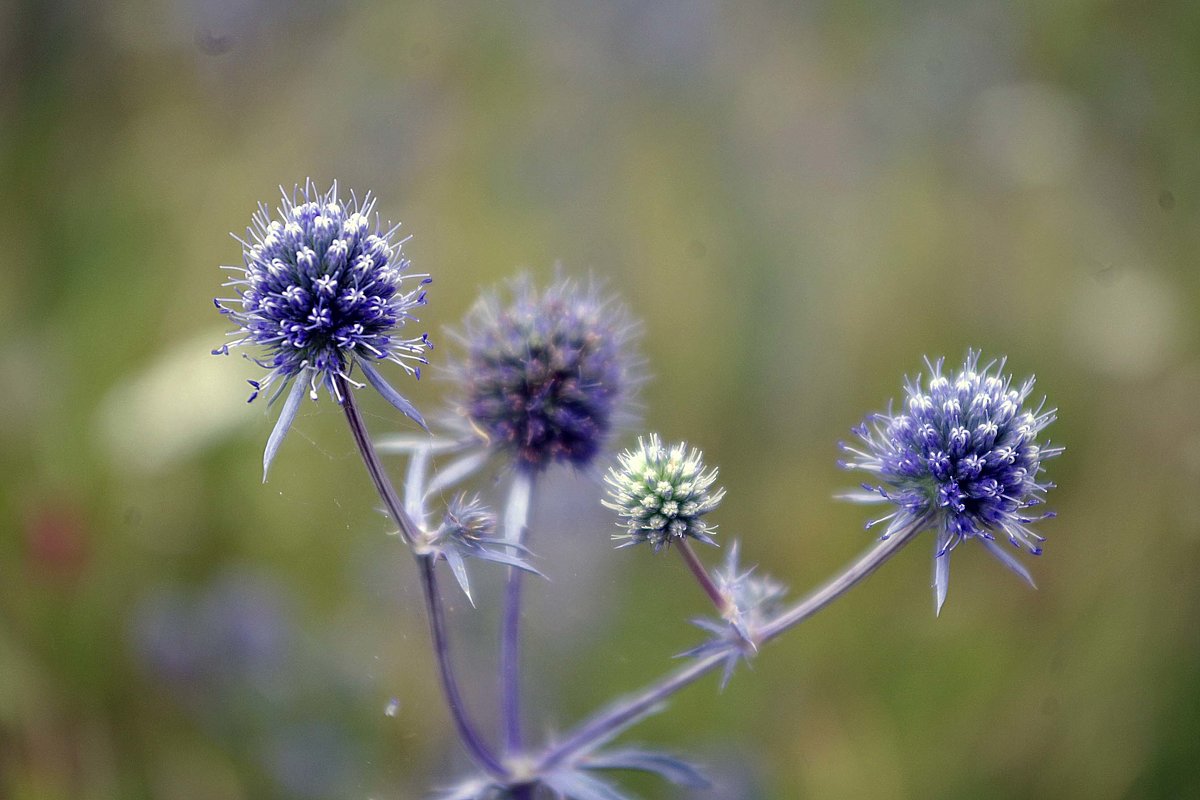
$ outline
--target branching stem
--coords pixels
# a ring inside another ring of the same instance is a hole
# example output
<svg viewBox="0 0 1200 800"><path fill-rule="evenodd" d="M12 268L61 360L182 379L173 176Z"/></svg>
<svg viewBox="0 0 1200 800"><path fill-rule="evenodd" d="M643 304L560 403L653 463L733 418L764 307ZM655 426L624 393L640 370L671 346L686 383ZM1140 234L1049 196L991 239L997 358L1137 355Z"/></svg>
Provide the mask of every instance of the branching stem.
<svg viewBox="0 0 1200 800"><path fill-rule="evenodd" d="M725 663L726 654L718 651L687 664L635 694L616 701L581 724L557 743L546 750L538 761L539 771L546 771L567 762L607 738L630 722L666 700L669 696ZM753 632L755 642L760 643L773 639L816 613L875 571L910 542L925 525L923 517L878 543L842 572L806 597L768 621Z"/></svg>
<svg viewBox="0 0 1200 800"><path fill-rule="evenodd" d="M434 556L414 553L419 569L434 652L443 689L457 733L468 751L481 767L498 778L507 778L508 772L485 741L467 712L453 668L443 606L438 589ZM343 399L342 405L354 439L373 482L389 514L398 527L405 542L411 546L418 542L419 531L403 506L393 484L383 469L355 401L351 386L342 376L336 376L337 388Z"/></svg>

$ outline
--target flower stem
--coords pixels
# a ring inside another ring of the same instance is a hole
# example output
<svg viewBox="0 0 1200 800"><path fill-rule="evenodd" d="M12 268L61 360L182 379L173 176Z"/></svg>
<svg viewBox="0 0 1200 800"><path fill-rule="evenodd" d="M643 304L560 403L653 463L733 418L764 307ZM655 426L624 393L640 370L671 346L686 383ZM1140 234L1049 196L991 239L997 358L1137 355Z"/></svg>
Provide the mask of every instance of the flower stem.
<svg viewBox="0 0 1200 800"><path fill-rule="evenodd" d="M418 563L434 652L443 689L457 733L470 754L487 771L498 777L507 777L507 771L491 750L468 715L452 665L444 611L437 585L434 556L414 554ZM344 377L336 376L335 381L343 399L342 405L354 439L373 482L389 514L397 525L403 538L410 546L417 542L418 530L405 510L393 485L384 470L369 436L350 387Z"/></svg>
<svg viewBox="0 0 1200 800"><path fill-rule="evenodd" d="M401 537L410 547L417 542L417 528L407 513L392 483L383 468L373 444L370 439L350 386L344 377L338 376L334 379L343 399L342 404L353 437L373 483L389 514L398 527Z"/></svg>
<svg viewBox="0 0 1200 800"><path fill-rule="evenodd" d="M497 777L507 777L507 770L493 754L469 717L453 670L446 631L444 612L438 592L434 557L427 555L417 556L425 596L432 641L445 695L458 733L468 750L481 766Z"/></svg>
<svg viewBox="0 0 1200 800"><path fill-rule="evenodd" d="M729 599L720 589L713 580L701 561L687 538L682 538L675 544L694 576L707 595L711 599L720 615L724 617L729 610L730 603Z"/></svg>
<svg viewBox="0 0 1200 800"><path fill-rule="evenodd" d="M524 571L511 566L508 571L500 643L500 665L501 707L506 749L510 754L519 752L523 746L520 694L521 690L520 631L523 577ZM521 545L526 533L534 481L532 475L518 470L514 478L505 515L505 539Z"/></svg>
<svg viewBox="0 0 1200 800"><path fill-rule="evenodd" d="M628 723L664 701L673 694L724 663L727 653L717 651L676 670L638 693L617 701L584 722L559 742L546 750L538 762L539 770L546 771L569 761L598 742L610 737ZM756 642L765 642L778 636L816 613L875 571L913 539L924 528L925 520L919 519L878 543L842 572L806 597L770 620L753 632Z"/></svg>

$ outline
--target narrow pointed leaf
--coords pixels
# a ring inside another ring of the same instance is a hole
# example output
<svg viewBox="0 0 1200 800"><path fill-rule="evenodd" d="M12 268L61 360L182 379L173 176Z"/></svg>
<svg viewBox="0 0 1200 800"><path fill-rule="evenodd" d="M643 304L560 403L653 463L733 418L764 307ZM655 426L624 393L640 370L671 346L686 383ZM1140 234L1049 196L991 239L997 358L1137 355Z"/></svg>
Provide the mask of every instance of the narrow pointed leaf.
<svg viewBox="0 0 1200 800"><path fill-rule="evenodd" d="M737 666L741 659L739 654L731 654L726 657L723 665L722 676L719 685L719 691L722 692L726 689L734 674Z"/></svg>
<svg viewBox="0 0 1200 800"><path fill-rule="evenodd" d="M948 549L943 552L942 538L943 534L939 533L939 548L934 558L934 573L933 586L935 594L935 615L939 616L947 596L949 575L949 567L950 553Z"/></svg>
<svg viewBox="0 0 1200 800"><path fill-rule="evenodd" d="M463 443L449 439L445 440L435 439L422 435L396 434L389 434L379 437L375 442L376 450L381 453L390 454L404 454L420 450L428 450L433 453L442 453L463 448Z"/></svg>
<svg viewBox="0 0 1200 800"><path fill-rule="evenodd" d="M711 783L698 767L668 754L636 748L628 748L595 755L580 764L586 769L607 769L640 771L656 774L676 785L691 788L705 789L711 787Z"/></svg>
<svg viewBox="0 0 1200 800"><path fill-rule="evenodd" d="M423 428L428 431L428 427L420 414L410 402L398 393L366 359L360 358L357 362L368 381L388 402Z"/></svg>
<svg viewBox="0 0 1200 800"><path fill-rule="evenodd" d="M282 442L294 420L307 387L307 372L303 371L295 377L292 388L286 399L276 423L268 439L264 453L263 462L263 483L267 481L269 468Z"/></svg>
<svg viewBox="0 0 1200 800"><path fill-rule="evenodd" d="M853 490L844 492L833 494L834 499L860 504L874 504L886 502L885 498L876 492L860 491Z"/></svg>
<svg viewBox="0 0 1200 800"><path fill-rule="evenodd" d="M1014 556L999 544L991 540L983 539L982 542L993 555L1011 570L1026 581L1033 588L1037 588L1032 576L1025 566Z"/></svg>
<svg viewBox="0 0 1200 800"><path fill-rule="evenodd" d="M429 463L432 453L431 448L417 448L411 451L405 485L405 510L421 524L424 520L423 506L424 488Z"/></svg>
<svg viewBox="0 0 1200 800"><path fill-rule="evenodd" d="M513 567L543 578L547 578L542 572L518 557L502 552L480 549L470 554L476 558Z"/></svg>
<svg viewBox="0 0 1200 800"><path fill-rule="evenodd" d="M424 496L429 497L452 486L470 475L478 469L487 461L488 451L480 450L460 457L436 473L425 490Z"/></svg>
<svg viewBox="0 0 1200 800"><path fill-rule="evenodd" d="M469 578L464 560L461 554L453 547L449 547L441 552L450 567L450 568L456 580L473 608L475 605L471 593L469 583Z"/></svg>

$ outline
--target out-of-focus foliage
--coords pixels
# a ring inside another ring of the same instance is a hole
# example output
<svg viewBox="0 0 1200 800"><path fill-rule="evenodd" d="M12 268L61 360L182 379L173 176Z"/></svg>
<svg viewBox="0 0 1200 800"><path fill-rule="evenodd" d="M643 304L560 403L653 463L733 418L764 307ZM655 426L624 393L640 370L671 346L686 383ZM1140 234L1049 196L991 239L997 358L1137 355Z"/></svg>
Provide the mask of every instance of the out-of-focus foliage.
<svg viewBox="0 0 1200 800"><path fill-rule="evenodd" d="M854 593L766 650L718 696L715 678L691 689L628 738L702 756L727 798L1176 797L1200 795L1200 515L1193 497L1200 482L1200 194L1200 6L1192 2L906 3L406 3L171 0L97 3L20 0L0 5L0 591L0 796L18 799L412 798L453 775L462 761L436 691L412 569L388 532L341 419L331 404L305 406L264 487L258 463L271 416L243 402L254 365L207 355L226 329L210 303L255 203L306 177L378 193L381 214L404 221L414 268L436 276L422 321L435 339L434 365L453 344L441 335L487 286L517 270L601 276L645 323L643 345L653 377L642 392L644 427L702 446L729 490L719 514L721 540L742 539L742 556L803 592L870 544L860 510L830 500L850 479L835 468L836 441L921 365L920 354L1005 353L1062 411L1049 433L1069 451L1050 466L1055 510L1033 593L978 550L956 554L954 588L940 620L929 611L929 550L907 552ZM609 696L640 686L699 640L686 620L706 609L680 562L612 548L596 479L559 475L538 492L531 540L553 582L530 581L532 732L561 729ZM487 720L494 686L493 606L449 597L468 694ZM435 367L409 397L428 415L447 395ZM411 429L382 399L364 399L375 432ZM497 570L481 569L476 598L495 597ZM652 783L632 783L649 798L679 796Z"/></svg>

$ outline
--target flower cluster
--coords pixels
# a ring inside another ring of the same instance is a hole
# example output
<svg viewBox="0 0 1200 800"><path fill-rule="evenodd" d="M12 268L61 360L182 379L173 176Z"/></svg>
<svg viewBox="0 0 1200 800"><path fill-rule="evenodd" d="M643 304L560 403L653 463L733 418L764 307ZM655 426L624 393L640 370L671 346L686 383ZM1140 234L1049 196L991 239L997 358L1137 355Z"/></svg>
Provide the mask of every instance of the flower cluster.
<svg viewBox="0 0 1200 800"><path fill-rule="evenodd" d="M716 468L705 471L702 452L681 442L665 449L656 433L647 439L639 438L637 447L620 455L618 466L611 468L605 477L609 498L601 502L624 519L625 533L614 535L614 539L625 540L620 547L649 541L657 552L671 543L687 536L713 545L704 516L715 509L724 497L724 488L709 491L717 476Z"/></svg>
<svg viewBox="0 0 1200 800"><path fill-rule="evenodd" d="M249 398L287 396L263 455L264 476L306 393L316 400L322 387L342 405L356 444L388 515L418 562L439 676L459 737L482 771L438 795L443 800L488 800L546 795L567 800L630 800L605 773L622 770L653 773L684 788L708 788L708 780L695 767L667 753L608 744L663 705L669 696L711 670L723 668L722 687L759 646L807 619L871 574L927 528L935 531L933 586L937 612L946 599L950 553L964 540L974 539L1032 584L1028 571L997 538L1038 556L1043 540L1031 527L1052 484L1042 479L1043 463L1064 451L1041 438L1057 412L1030 400L1034 380L1014 384L1001 359L981 365L979 352L969 351L959 370L944 371L944 360L926 361L929 376L906 380L903 406L866 418L842 465L872 477L847 499L894 506L867 526L885 523L884 540L818 589L785 606L787 586L739 563L739 544L732 541L723 566L710 574L688 539L715 545L707 517L724 499L716 468L706 468L701 451L682 442L665 446L656 433L639 439L606 473L603 505L619 515L618 548L648 542L656 553L674 545L715 607L716 616L694 620L706 639L683 655L697 659L636 694L619 699L540 752L529 748L522 734L519 628L522 572L540 575L524 542L534 484L545 469L563 463L582 469L596 462L635 391L641 362L632 346L635 329L624 308L594 287L562 280L542 290L523 277L477 301L458 336L466 352L454 367L454 436L442 439L408 436L375 445L354 400L355 370L400 411L424 426L421 415L375 368L388 360L417 378L430 340L400 334L424 299L428 276L410 274L394 227L380 225L372 196L342 201L335 185L322 194L309 182L285 195L275 217L261 204L242 243L243 266L233 268L232 297L215 299L217 309L237 326L217 355L236 347L257 348L251 359L266 370ZM510 567L500 634L504 749L495 748L479 730L459 690L436 570L443 561L471 603L470 558ZM430 508L499 454L515 466L501 523L476 495L458 494L441 508ZM403 499L378 459L383 451L409 454Z"/></svg>
<svg viewBox="0 0 1200 800"><path fill-rule="evenodd" d="M622 305L602 297L594 287L583 289L565 280L539 292L526 277L511 283L511 300L505 302L495 293L485 294L468 313L461 338L467 350L464 362L454 368L458 384L458 412L492 447L506 452L521 468L535 473L558 461L586 467L603 448L621 408L631 395L637 358L630 350L633 328Z"/></svg>
<svg viewBox="0 0 1200 800"><path fill-rule="evenodd" d="M269 372L262 378L252 382L251 402L263 391L273 390L272 401L294 384L272 438L276 447L293 418L305 386L314 400L322 385L341 403L341 386L353 384L351 373L356 364L370 383L397 408L423 425L419 413L376 371L374 363L389 360L417 378L429 343L428 336L402 337L398 332L426 300L424 288L430 277L405 273L411 263L401 255L402 242L392 240L399 226L383 229L377 215L371 219L376 200L368 193L360 203L352 193L349 204L338 198L336 182L326 193L318 193L311 182L284 194L275 220L261 203L242 242L244 266L227 268L239 274L224 285L233 288L237 297L215 299L216 308L237 325L232 341L212 352L226 355L232 347L259 347L266 355L252 359ZM401 283L416 278L413 288L402 291ZM264 472L273 451L268 450Z"/></svg>
<svg viewBox="0 0 1200 800"><path fill-rule="evenodd" d="M844 467L869 472L878 483L862 485L869 493L851 499L894 503L898 509L874 522L889 522L885 537L909 526L931 527L937 531L934 583L936 606L939 611L947 593L949 552L963 539L977 539L1014 571L1029 580L1026 568L994 542L996 533L1003 534L1014 547L1039 555L1044 539L1027 525L1052 514L1031 515L1026 509L1041 504L1051 484L1039 480L1043 461L1059 455L1063 449L1038 440L1041 431L1055 419L1055 410L1027 404L1035 382L1031 378L1015 387L1001 360L979 366L980 352L970 351L959 371L943 375L943 360L928 362L929 378L906 381L906 399L902 410L872 416L854 431L863 446L841 445L849 455Z"/></svg>

